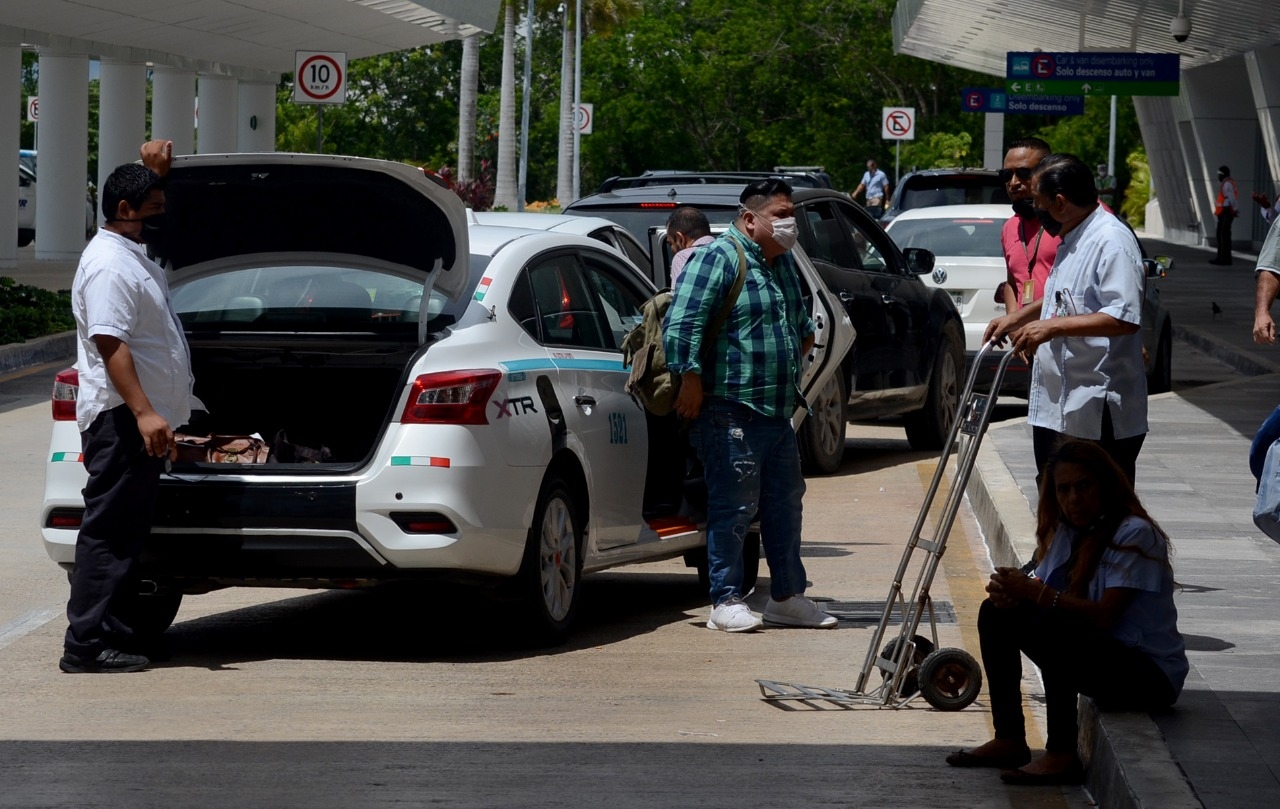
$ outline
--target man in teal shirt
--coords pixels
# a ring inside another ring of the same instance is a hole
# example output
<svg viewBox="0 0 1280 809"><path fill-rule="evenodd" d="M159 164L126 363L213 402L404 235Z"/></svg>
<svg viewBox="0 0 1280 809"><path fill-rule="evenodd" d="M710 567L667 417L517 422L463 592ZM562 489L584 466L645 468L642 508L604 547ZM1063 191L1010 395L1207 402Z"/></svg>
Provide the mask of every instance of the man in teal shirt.
<svg viewBox="0 0 1280 809"><path fill-rule="evenodd" d="M776 625L831 628L838 622L803 596L808 580L799 554L804 483L790 414L804 404L799 385L803 358L814 344L815 326L803 302L795 261L790 253L798 234L789 184L773 178L750 184L740 196L739 215L728 232L694 254L676 288L664 328L664 346L670 370L682 376L675 412L692 422L689 437L702 462L708 491L707 537L712 611L707 627L732 633L756 630L763 622L742 600L742 545L758 512L765 555L770 569L771 595L762 620ZM739 246L747 260L744 285L723 327L705 350L702 341L708 325L727 298L739 271Z"/></svg>

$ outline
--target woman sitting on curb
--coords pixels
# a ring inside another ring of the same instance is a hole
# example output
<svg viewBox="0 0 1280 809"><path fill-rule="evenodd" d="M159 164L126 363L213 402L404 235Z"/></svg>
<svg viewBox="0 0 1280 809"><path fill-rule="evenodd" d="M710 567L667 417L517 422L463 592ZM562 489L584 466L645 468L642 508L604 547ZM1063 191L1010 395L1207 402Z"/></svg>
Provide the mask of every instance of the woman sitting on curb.
<svg viewBox="0 0 1280 809"><path fill-rule="evenodd" d="M977 623L990 696L995 738L972 750L955 752L946 759L951 766L1004 768L1001 779L1009 784L1044 785L1083 783L1084 771L1076 753L1078 693L1093 697L1103 709L1148 710L1172 706L1181 691L1189 666L1177 623L1169 539L1143 508L1125 474L1101 448L1089 442L1067 441L1046 463L1039 498L1035 573L1031 576L1015 568L1000 568L992 575ZM1026 741L1021 690L1021 651L1040 667L1046 696L1048 733L1045 754L1033 760Z"/></svg>

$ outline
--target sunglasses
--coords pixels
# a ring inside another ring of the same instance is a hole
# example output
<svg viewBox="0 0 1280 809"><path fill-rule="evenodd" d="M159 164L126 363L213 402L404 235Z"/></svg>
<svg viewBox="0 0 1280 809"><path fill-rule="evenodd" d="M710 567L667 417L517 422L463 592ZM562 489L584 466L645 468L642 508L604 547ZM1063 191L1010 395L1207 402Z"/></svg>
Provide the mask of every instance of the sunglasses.
<svg viewBox="0 0 1280 809"><path fill-rule="evenodd" d="M1008 184L1015 175L1021 181L1026 182L1030 180L1034 171L1032 168L1021 167L1014 169L1009 169L1003 168L997 171L997 175L1000 182Z"/></svg>

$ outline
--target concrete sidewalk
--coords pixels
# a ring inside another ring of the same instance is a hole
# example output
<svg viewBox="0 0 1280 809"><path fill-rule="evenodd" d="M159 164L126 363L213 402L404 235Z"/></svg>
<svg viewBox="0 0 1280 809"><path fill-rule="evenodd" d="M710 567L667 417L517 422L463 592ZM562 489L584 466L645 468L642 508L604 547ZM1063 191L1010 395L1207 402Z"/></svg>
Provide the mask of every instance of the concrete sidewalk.
<svg viewBox="0 0 1280 809"><path fill-rule="evenodd" d="M1082 726L1084 752L1090 756L1090 791L1103 807L1280 807L1280 659L1274 637L1280 625L1280 548L1253 526L1254 483L1246 459L1254 430L1280 401L1280 347L1253 344L1254 257L1237 252L1233 267L1208 265L1213 251L1143 239L1149 253L1173 255L1176 265L1160 284L1162 303L1170 310L1175 332L1174 352L1189 343L1251 377L1157 396L1150 399L1150 431L1138 462L1137 489L1145 505L1174 541L1174 573L1182 588L1176 603L1192 669L1178 705L1165 715L1091 713ZM1022 564L1034 550L1035 473L1029 428L1023 419L992 426L984 440L968 492L996 564Z"/></svg>

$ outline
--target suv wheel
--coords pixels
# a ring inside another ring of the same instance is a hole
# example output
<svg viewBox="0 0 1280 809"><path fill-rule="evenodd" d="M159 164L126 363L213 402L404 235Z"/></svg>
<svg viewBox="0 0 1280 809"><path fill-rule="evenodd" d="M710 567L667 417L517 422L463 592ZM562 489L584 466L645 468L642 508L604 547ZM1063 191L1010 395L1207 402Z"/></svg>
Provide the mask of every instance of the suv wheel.
<svg viewBox="0 0 1280 809"><path fill-rule="evenodd" d="M844 456L848 404L842 369L837 369L818 393L811 405L813 411L801 424L798 437L802 466L805 473L816 474L832 474L839 468Z"/></svg>
<svg viewBox="0 0 1280 809"><path fill-rule="evenodd" d="M954 325L948 325L944 332L944 338L939 347L930 379L925 405L921 410L908 414L904 417L907 439L912 449L919 451L929 451L941 449L958 414L963 360L962 342Z"/></svg>

